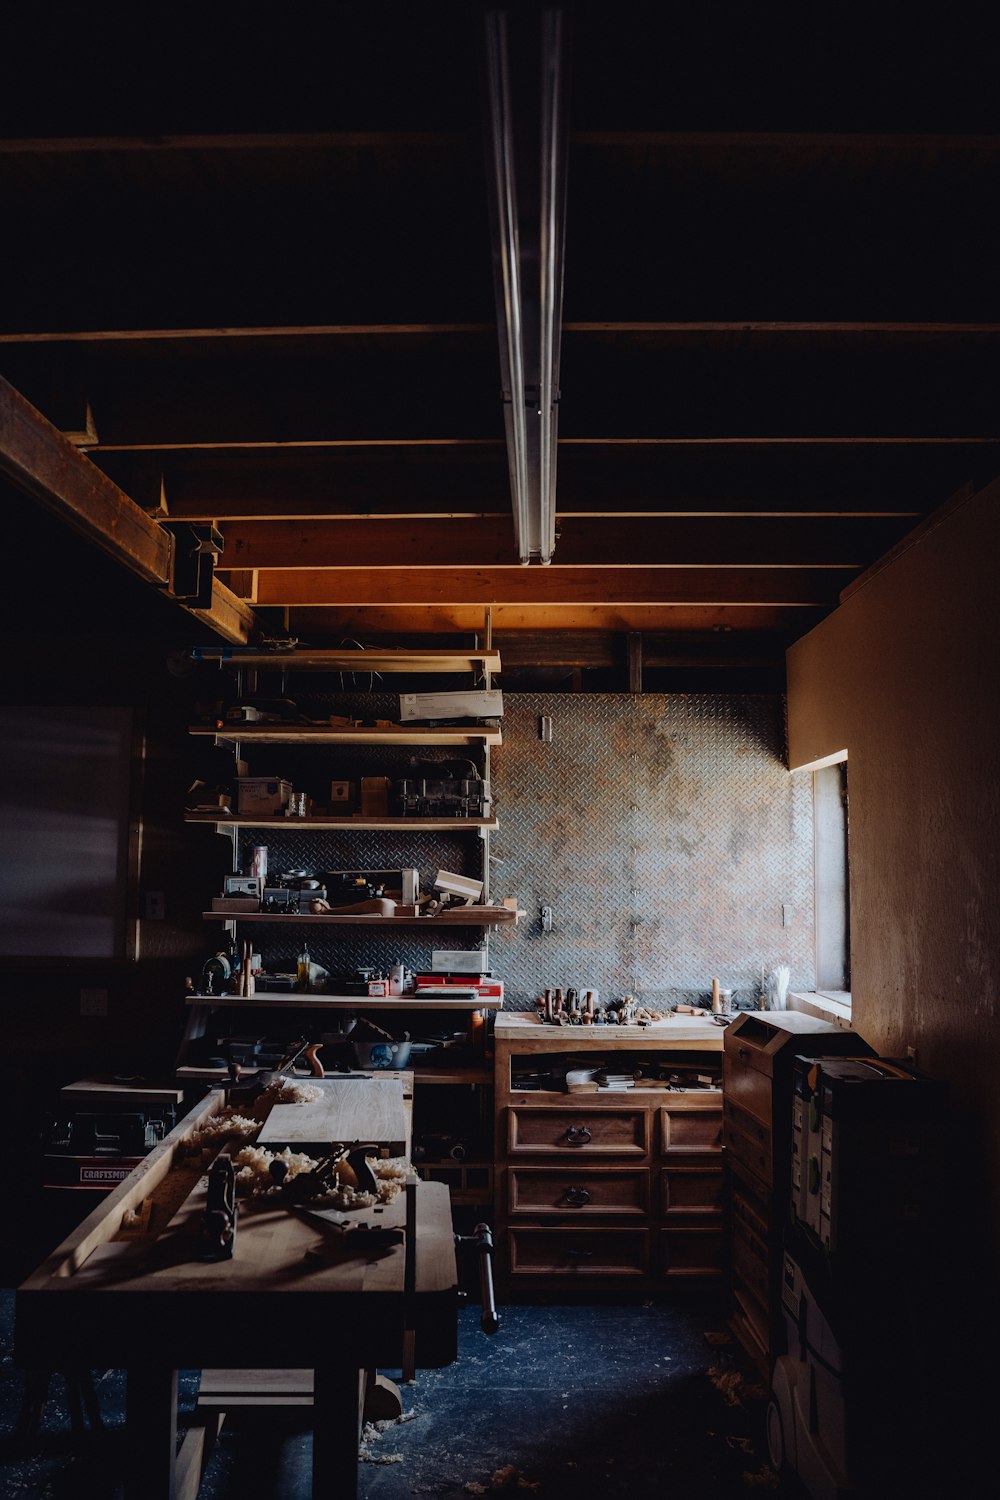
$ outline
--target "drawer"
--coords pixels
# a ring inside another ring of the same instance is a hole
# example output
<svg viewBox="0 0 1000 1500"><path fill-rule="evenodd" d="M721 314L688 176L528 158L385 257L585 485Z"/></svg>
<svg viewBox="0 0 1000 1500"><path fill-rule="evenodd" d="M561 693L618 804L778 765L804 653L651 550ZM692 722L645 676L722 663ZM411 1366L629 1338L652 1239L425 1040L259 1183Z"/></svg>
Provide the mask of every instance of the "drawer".
<svg viewBox="0 0 1000 1500"><path fill-rule="evenodd" d="M667 1228L660 1231L661 1273L664 1277L717 1276L722 1273L725 1261L725 1245L722 1230L705 1227Z"/></svg>
<svg viewBox="0 0 1000 1500"><path fill-rule="evenodd" d="M558 1152L574 1153L586 1157L609 1156L646 1157L649 1149L648 1111L641 1109L552 1109L517 1105L508 1108L508 1154L512 1156Z"/></svg>
<svg viewBox="0 0 1000 1500"><path fill-rule="evenodd" d="M727 1098L725 1105L725 1145L735 1158L744 1164L767 1184L771 1185L773 1172L771 1130Z"/></svg>
<svg viewBox="0 0 1000 1500"><path fill-rule="evenodd" d="M661 1212L666 1219L682 1219L697 1216L704 1218L722 1217L724 1193L722 1167L669 1167L660 1170L660 1190Z"/></svg>
<svg viewBox="0 0 1000 1500"><path fill-rule="evenodd" d="M571 1276L637 1279L647 1276L649 1269L649 1234L647 1230L625 1230L582 1228L517 1228L507 1231L510 1277L560 1274Z"/></svg>
<svg viewBox="0 0 1000 1500"><path fill-rule="evenodd" d="M643 1168L577 1168L569 1166L543 1167L512 1166L507 1170L509 1215L539 1215L584 1216L598 1214L645 1216L648 1212L648 1171Z"/></svg>
<svg viewBox="0 0 1000 1500"><path fill-rule="evenodd" d="M772 1082L770 1077L754 1069L752 1064L747 1066L726 1054L723 1060L723 1083L725 1098L737 1104L763 1122L770 1121L772 1114Z"/></svg>
<svg viewBox="0 0 1000 1500"><path fill-rule="evenodd" d="M697 1153L711 1153L720 1156L723 1142L723 1112L721 1102L700 1101L659 1107L661 1153L665 1155Z"/></svg>
<svg viewBox="0 0 1000 1500"><path fill-rule="evenodd" d="M749 1228L734 1216L732 1231L732 1255L734 1280L743 1284L765 1308L769 1305L770 1296L771 1270L768 1248Z"/></svg>

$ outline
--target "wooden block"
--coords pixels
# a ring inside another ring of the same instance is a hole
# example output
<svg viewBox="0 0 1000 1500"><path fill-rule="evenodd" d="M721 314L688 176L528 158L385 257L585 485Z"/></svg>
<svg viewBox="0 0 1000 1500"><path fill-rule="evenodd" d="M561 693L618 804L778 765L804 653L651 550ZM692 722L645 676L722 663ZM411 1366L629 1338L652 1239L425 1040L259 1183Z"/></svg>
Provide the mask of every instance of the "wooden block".
<svg viewBox="0 0 1000 1500"><path fill-rule="evenodd" d="M407 1130L402 1083L398 1078L357 1077L316 1082L325 1095L322 1099L309 1104L278 1104L273 1107L263 1127L257 1143L272 1150L285 1147L314 1154L325 1152L333 1142L371 1142L385 1148L390 1155L402 1155L406 1149Z"/></svg>

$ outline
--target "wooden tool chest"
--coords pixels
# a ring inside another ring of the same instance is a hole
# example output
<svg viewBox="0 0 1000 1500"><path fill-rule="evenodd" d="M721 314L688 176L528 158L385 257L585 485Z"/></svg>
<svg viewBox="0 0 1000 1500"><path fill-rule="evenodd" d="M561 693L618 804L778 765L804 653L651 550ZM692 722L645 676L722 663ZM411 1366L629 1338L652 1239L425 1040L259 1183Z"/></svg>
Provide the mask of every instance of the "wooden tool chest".
<svg viewBox="0 0 1000 1500"><path fill-rule="evenodd" d="M498 1274L508 1295L531 1290L563 1291L627 1286L653 1291L673 1278L721 1275L724 1265L721 1060L723 1030L705 1018L671 1016L651 1025L566 1027L545 1026L532 1012L499 1015L495 1030L496 1188L495 1211ZM568 1093L565 1075L581 1069L596 1073L603 1061L611 1084Z"/></svg>

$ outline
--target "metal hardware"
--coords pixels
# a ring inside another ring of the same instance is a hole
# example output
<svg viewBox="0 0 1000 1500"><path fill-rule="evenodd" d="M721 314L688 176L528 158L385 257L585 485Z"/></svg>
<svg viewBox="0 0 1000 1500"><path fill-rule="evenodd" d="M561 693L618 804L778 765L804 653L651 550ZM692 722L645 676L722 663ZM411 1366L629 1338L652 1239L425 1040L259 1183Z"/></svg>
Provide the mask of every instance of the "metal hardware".
<svg viewBox="0 0 1000 1500"><path fill-rule="evenodd" d="M574 1144L588 1144L592 1139L592 1133L586 1125L568 1126L565 1132L567 1142Z"/></svg>

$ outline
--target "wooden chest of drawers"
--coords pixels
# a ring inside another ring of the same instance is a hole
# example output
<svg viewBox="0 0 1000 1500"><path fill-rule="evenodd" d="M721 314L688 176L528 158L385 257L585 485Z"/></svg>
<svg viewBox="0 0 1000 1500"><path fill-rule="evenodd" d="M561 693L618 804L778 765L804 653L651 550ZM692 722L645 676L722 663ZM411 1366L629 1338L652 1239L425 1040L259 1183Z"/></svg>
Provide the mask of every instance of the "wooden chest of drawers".
<svg viewBox="0 0 1000 1500"><path fill-rule="evenodd" d="M642 1062L647 1075L672 1068L693 1082L696 1072L721 1082L722 1029L698 1018L673 1017L648 1028L558 1028L542 1025L533 1014L515 1013L498 1016L495 1032L496 1182L495 1222L499 1280L502 1292L636 1287L651 1291L675 1278L721 1275L724 1264L722 1149L724 1128L721 1087L673 1087L648 1075L630 1089L570 1094L562 1081L570 1065L596 1068L605 1057L616 1072L628 1074ZM533 1087L517 1087L528 1073Z"/></svg>

